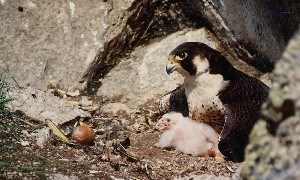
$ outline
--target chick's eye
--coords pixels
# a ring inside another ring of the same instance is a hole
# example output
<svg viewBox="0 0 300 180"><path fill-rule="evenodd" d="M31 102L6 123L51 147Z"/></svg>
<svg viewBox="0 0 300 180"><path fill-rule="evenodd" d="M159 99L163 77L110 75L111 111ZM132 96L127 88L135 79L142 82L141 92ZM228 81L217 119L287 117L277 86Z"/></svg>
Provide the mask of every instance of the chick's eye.
<svg viewBox="0 0 300 180"><path fill-rule="evenodd" d="M170 119L167 119L168 122L170 122Z"/></svg>
<svg viewBox="0 0 300 180"><path fill-rule="evenodd" d="M185 58L189 55L185 52L180 52L175 56L175 59L180 60L186 59Z"/></svg>

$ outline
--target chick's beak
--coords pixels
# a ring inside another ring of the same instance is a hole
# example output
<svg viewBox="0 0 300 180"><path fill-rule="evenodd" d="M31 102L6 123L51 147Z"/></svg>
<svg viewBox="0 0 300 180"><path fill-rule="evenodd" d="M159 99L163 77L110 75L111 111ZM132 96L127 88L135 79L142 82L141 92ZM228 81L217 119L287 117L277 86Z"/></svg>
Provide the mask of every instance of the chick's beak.
<svg viewBox="0 0 300 180"><path fill-rule="evenodd" d="M168 123L164 122L159 122L156 126L155 130L156 129L157 129L161 132L168 130L170 128Z"/></svg>
<svg viewBox="0 0 300 180"><path fill-rule="evenodd" d="M160 131L161 132L165 131L169 129L170 129L170 124L168 120L169 119L167 119L163 117L162 117L157 123L155 127L155 129Z"/></svg>
<svg viewBox="0 0 300 180"><path fill-rule="evenodd" d="M173 56L170 55L168 59L168 64L166 66L166 71L168 74L169 75L176 70L176 69L179 65L178 61L177 63Z"/></svg>

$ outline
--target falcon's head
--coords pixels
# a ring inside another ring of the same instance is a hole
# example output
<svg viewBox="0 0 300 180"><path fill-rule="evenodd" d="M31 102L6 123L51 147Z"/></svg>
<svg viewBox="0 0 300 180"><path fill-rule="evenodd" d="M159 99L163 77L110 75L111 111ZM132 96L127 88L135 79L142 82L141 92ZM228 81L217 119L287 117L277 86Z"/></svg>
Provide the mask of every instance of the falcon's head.
<svg viewBox="0 0 300 180"><path fill-rule="evenodd" d="M231 72L234 71L233 66L229 63L225 57L221 55L221 53L217 51L202 43L196 42L187 42L180 45L173 50L170 54L168 58L168 63L166 67L167 74L170 74L175 71L179 72L179 73L185 77L190 76L198 76L204 73L208 72L211 74L221 74L226 79L230 78L234 73Z"/></svg>

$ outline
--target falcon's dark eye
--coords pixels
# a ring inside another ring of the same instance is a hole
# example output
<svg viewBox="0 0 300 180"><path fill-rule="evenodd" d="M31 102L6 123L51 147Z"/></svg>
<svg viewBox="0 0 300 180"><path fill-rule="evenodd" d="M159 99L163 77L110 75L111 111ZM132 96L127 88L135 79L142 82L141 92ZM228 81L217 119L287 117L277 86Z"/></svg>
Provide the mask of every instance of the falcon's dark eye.
<svg viewBox="0 0 300 180"><path fill-rule="evenodd" d="M189 55L185 52L178 52L180 53L176 54L175 59L180 60L186 59L185 58Z"/></svg>

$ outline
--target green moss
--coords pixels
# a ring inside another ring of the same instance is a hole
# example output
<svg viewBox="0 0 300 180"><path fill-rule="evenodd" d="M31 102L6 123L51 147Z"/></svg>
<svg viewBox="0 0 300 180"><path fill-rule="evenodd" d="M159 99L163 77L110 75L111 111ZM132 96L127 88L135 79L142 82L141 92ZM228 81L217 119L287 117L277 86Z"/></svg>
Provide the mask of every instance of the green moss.
<svg viewBox="0 0 300 180"><path fill-rule="evenodd" d="M21 152L15 151L17 152L12 152L14 155L10 157L4 157L0 158L0 171L7 172L14 172L12 171L19 172L25 174L29 174L30 178L31 177L37 176L44 179L46 171L45 169L47 162L45 158L37 156L33 154L25 154Z"/></svg>
<svg viewBox="0 0 300 180"><path fill-rule="evenodd" d="M8 167L8 163L3 161L0 161L0 169L2 169Z"/></svg>
<svg viewBox="0 0 300 180"><path fill-rule="evenodd" d="M45 172L44 168L38 167L29 166L25 166L20 168L20 172L25 173L33 173L38 176L41 177L45 177Z"/></svg>
<svg viewBox="0 0 300 180"><path fill-rule="evenodd" d="M0 158L0 172L15 172L19 173L26 174L30 177L36 177L44 179L45 177L45 167L47 163L46 159L31 153L30 154L23 150L23 146L19 143L21 131L26 128L22 123L22 121L19 121L20 117L11 112L6 106L12 100L9 96L9 90L10 92L9 86L4 80L4 79L0 77L0 138L0 151L2 155Z"/></svg>

